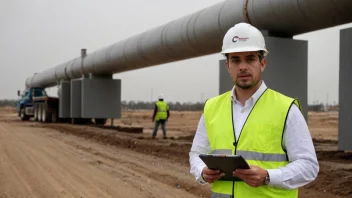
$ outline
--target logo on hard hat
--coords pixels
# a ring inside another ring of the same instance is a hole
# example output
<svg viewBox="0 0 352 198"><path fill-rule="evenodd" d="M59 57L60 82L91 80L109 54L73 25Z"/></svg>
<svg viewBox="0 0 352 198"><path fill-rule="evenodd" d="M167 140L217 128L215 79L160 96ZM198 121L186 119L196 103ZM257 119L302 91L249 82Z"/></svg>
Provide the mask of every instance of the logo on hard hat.
<svg viewBox="0 0 352 198"><path fill-rule="evenodd" d="M249 39L250 38L246 37L242 38L238 36L234 36L232 40L235 44L237 41L245 41Z"/></svg>

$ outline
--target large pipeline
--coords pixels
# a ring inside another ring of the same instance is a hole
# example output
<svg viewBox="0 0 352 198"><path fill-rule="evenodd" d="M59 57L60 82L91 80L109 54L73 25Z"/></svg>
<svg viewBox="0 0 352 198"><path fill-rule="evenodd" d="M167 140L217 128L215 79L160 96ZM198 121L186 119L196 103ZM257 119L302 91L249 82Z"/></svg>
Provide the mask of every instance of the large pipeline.
<svg viewBox="0 0 352 198"><path fill-rule="evenodd" d="M242 22L250 23L262 30L266 30L270 35L284 37L291 37L295 35L325 28L352 22L352 0L227 0L168 23L140 34L131 37L98 50L89 54L83 58L79 57L37 74L27 79L26 84L27 87L50 87L55 85L61 80L66 80L80 78L84 75L93 74L112 74L151 66L210 54L220 52L223 37L227 30L237 23Z"/></svg>

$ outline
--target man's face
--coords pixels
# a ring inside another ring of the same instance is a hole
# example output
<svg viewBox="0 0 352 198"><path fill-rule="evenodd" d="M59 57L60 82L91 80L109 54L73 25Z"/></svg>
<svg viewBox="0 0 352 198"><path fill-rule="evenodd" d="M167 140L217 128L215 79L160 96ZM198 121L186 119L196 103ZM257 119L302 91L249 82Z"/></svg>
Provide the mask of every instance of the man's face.
<svg viewBox="0 0 352 198"><path fill-rule="evenodd" d="M228 59L226 62L227 68L230 75L233 81L237 87L244 89L249 89L255 86L261 79L261 74L264 70L266 66L266 61L264 58L260 61L258 52L240 52L236 53L232 53L228 54Z"/></svg>

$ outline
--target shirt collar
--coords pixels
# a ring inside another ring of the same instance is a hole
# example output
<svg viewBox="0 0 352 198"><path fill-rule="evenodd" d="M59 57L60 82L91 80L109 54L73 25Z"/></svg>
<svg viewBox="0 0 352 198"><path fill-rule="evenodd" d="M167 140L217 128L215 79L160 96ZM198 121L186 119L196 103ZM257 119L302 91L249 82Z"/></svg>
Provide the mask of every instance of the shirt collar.
<svg viewBox="0 0 352 198"><path fill-rule="evenodd" d="M262 79L262 83L258 90L250 97L247 101L251 100L252 102L256 102L259 98L264 92L267 88L267 87L263 80ZM232 89L231 94L231 98L235 103L237 100L235 93L234 95L235 91L234 93L235 89L235 85Z"/></svg>

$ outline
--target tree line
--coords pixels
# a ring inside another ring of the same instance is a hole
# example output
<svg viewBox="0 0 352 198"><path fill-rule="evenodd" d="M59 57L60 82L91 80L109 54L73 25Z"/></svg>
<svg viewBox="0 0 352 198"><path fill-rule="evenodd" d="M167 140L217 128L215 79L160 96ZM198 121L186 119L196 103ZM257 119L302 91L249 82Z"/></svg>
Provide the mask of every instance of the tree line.
<svg viewBox="0 0 352 198"><path fill-rule="evenodd" d="M168 102L168 104L170 108L170 110L175 111L202 111L204 106L204 103L196 102L182 102L184 103L178 102ZM155 108L155 102L135 101L131 100L133 101L123 101L121 102L121 106L122 110L135 110L139 109L152 110ZM321 103L321 104L308 105L308 110L311 111L315 111L317 112L322 111L338 111L338 105L325 105ZM0 100L0 107L8 106L11 107L16 107L18 100L12 99L3 99L5 100Z"/></svg>
<svg viewBox="0 0 352 198"><path fill-rule="evenodd" d="M8 106L11 107L16 107L17 103L18 100L13 100L15 99L9 100L10 99L6 99L4 100L0 100L0 107Z"/></svg>
<svg viewBox="0 0 352 198"><path fill-rule="evenodd" d="M203 110L204 103L196 102L198 103L186 102L183 103L179 102L168 102L168 104L170 108L170 110L179 111L196 111ZM131 110L144 109L149 110L153 110L155 106L155 102L134 101L123 101L122 100L121 105L122 110L126 110L130 109ZM14 100L10 100L6 99L4 100L0 100L0 107L8 106L9 107L16 107L18 100L12 99Z"/></svg>
<svg viewBox="0 0 352 198"><path fill-rule="evenodd" d="M168 102L170 109L170 110L177 111L202 111L204 106L204 103L196 102L197 103L188 102L184 103L176 102ZM122 101L122 102L121 106L123 110L131 110L142 109L151 110L155 108L155 102L132 101ZM326 105L322 103L318 104L308 105L308 111L322 112L323 111L338 111L338 105Z"/></svg>
<svg viewBox="0 0 352 198"><path fill-rule="evenodd" d="M167 102L167 103L169 106L170 110L175 111L202 111L204 106L204 103L196 102L197 103L189 102L182 102L184 103L178 102ZM133 101L123 101L122 100L121 105L122 110L132 110L141 109L152 110L155 108L155 104L156 102Z"/></svg>

